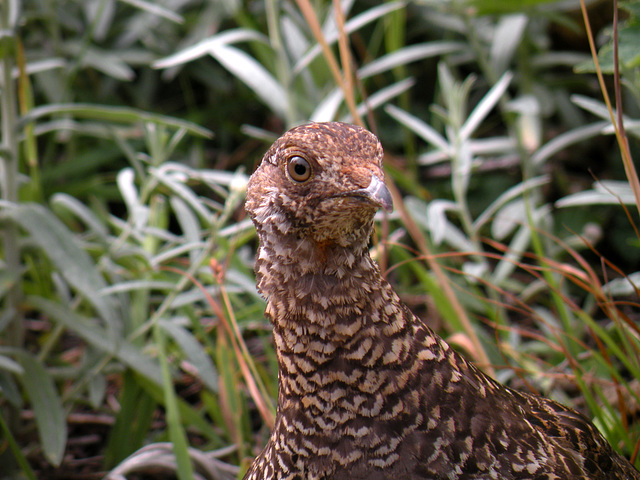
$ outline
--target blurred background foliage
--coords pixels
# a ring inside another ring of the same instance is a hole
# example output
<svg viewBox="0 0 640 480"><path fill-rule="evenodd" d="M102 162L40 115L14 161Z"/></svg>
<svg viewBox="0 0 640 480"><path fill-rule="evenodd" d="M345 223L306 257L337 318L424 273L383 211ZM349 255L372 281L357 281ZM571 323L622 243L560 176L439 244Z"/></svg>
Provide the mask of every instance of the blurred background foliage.
<svg viewBox="0 0 640 480"><path fill-rule="evenodd" d="M425 0L377 2L366 0L65 0L5 0L0 4L1 124L0 177L0 478L237 478L265 442L274 417L278 373L263 302L255 291L252 263L257 240L242 207L247 177L275 137L298 122L338 120L364 124L378 135L385 147L388 181L394 185L396 212L381 220L372 251L405 302L433 328L499 380L513 387L538 392L586 412L618 450L635 460L640 438L640 372L637 283L640 258L637 229L639 187L633 164L640 129L639 28L640 2L524 0ZM594 63L589 40L601 51ZM602 100L608 91L614 107Z"/></svg>

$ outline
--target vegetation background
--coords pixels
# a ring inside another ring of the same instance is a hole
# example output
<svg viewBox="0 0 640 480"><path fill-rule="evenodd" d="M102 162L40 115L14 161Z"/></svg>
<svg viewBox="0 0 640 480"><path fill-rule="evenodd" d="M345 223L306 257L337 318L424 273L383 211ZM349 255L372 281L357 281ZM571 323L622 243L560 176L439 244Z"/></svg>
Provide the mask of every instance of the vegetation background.
<svg viewBox="0 0 640 480"><path fill-rule="evenodd" d="M396 212L381 218L372 251L405 302L451 343L506 385L541 393L587 413L615 447L636 462L640 437L640 338L637 282L640 259L637 225L640 190L632 159L640 132L640 2L523 0L427 0L378 2L371 0L0 0L1 149L0 156L0 478L56 479L137 478L217 479L238 477L263 444L273 423L277 370L263 302L256 293L251 263L257 240L242 208L247 178L269 144L289 127L301 122L338 120L364 124L379 136L385 148L388 182L394 185Z"/></svg>

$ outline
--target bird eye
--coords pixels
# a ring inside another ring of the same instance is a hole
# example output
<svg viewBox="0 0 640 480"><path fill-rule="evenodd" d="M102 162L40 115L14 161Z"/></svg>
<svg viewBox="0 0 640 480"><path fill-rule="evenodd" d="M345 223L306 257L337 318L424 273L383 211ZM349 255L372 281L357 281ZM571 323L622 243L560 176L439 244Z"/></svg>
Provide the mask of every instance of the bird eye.
<svg viewBox="0 0 640 480"><path fill-rule="evenodd" d="M300 156L292 156L288 161L287 170L290 178L296 182L301 183L307 181L311 176L311 167L307 160L306 160Z"/></svg>

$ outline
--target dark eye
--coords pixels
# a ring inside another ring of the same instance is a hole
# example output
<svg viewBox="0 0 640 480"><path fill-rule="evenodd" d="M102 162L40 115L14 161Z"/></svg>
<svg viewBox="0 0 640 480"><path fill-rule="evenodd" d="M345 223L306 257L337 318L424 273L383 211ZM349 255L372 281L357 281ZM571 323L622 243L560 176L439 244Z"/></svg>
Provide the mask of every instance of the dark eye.
<svg viewBox="0 0 640 480"><path fill-rule="evenodd" d="M291 179L297 182L301 183L307 181L311 176L311 167L307 160L306 160L300 156L293 156L288 160L287 169L289 175Z"/></svg>

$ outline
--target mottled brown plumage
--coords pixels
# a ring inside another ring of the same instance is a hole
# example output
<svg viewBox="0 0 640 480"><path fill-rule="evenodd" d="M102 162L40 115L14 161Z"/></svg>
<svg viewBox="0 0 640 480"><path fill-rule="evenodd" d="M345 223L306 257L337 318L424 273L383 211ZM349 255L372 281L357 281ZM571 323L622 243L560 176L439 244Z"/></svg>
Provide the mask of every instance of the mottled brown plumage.
<svg viewBox="0 0 640 480"><path fill-rule="evenodd" d="M382 182L382 148L374 135L359 127L338 123L299 126L286 133L269 149L249 183L246 207L256 226L261 244L256 262L259 292L267 299L266 314L273 324L279 368L279 392L276 425L264 450L255 460L245 478L250 480L275 479L305 480L404 479L640 479L640 475L624 458L616 454L587 418L553 401L513 391L491 380L459 355L406 308L382 275L367 251L376 210L391 207L390 194Z"/></svg>

